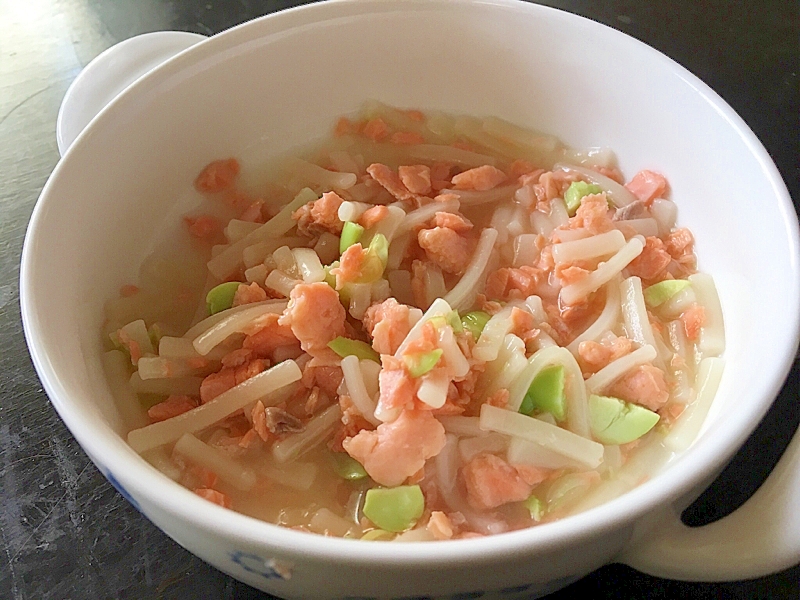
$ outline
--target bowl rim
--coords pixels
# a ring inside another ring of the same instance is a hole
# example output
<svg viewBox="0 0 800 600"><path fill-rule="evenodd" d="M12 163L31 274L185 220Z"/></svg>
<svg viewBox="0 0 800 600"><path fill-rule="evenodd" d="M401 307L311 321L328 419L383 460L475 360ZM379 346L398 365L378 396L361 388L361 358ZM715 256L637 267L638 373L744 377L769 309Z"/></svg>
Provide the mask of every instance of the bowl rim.
<svg viewBox="0 0 800 600"><path fill-rule="evenodd" d="M498 558L562 547L618 529L658 507L666 507L720 469L756 427L778 393L792 365L800 336L800 312L791 314L781 345L785 351L762 388L746 425L692 448L690 461L685 454L654 479L602 505L564 519L536 527L466 541L452 541L436 544L360 544L356 541L294 531L213 505L173 482L141 458L108 425L100 432L82 422L80 411L70 406L69 395L40 340L42 328L35 309L35 263L38 225L45 217L47 207L74 159L90 145L89 139L123 108L182 71L259 37L290 33L297 28L330 19L399 10L412 6L417 10L439 10L457 3L461 10L484 7L577 22L596 27L616 43L628 45L651 61L660 62L687 84L729 123L760 165L771 186L782 213L792 255L792 297L787 299L794 307L800 305L800 249L796 214L785 184L766 150L748 126L721 97L692 73L654 48L620 31L578 15L550 7L513 0L369 0L330 0L280 11L235 26L189 48L144 76L109 104L85 129L55 168L35 205L25 238L20 273L20 301L24 331L34 365L55 410L95 463L113 466L119 483L169 516L220 537L233 538L248 545L296 555L368 565L415 566L419 568L436 568L450 564L497 562Z"/></svg>

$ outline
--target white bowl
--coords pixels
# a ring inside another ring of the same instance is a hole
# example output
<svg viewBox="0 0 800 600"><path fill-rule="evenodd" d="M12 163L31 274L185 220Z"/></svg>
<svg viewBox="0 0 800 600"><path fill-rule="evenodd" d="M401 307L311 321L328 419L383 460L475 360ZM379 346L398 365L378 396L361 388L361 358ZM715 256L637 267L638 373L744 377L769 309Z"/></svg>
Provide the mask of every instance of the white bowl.
<svg viewBox="0 0 800 600"><path fill-rule="evenodd" d="M675 530L674 512L687 505L722 468L764 415L784 380L797 346L800 275L797 224L787 191L763 147L739 117L706 85L657 51L603 25L553 9L506 0L350 1L309 5L252 21L197 44L134 83L91 122L55 169L35 208L22 254L21 295L24 325L34 364L57 411L99 469L146 516L184 547L237 579L279 596L294 598L390 597L527 597L552 591L618 557L653 573L699 579L756 576L800 561L800 519L787 510L771 512L762 521L768 532L751 543L765 554L746 556L730 544L731 530L723 526L699 545L692 533ZM701 268L716 277L727 328L726 369L718 395L697 442L665 470L626 495L585 513L532 529L467 541L418 544L367 543L305 534L281 528L212 505L158 473L129 448L100 363L103 302L134 277L143 258L180 213L195 174L212 159L238 154L255 147L272 154L325 135L335 118L372 97L395 105L499 117L555 134L574 147L602 145L615 149L625 174L649 167L667 174L682 222L695 232ZM800 479L785 458L782 474L765 505L800 501ZM777 298L785 310L772 310Z"/></svg>

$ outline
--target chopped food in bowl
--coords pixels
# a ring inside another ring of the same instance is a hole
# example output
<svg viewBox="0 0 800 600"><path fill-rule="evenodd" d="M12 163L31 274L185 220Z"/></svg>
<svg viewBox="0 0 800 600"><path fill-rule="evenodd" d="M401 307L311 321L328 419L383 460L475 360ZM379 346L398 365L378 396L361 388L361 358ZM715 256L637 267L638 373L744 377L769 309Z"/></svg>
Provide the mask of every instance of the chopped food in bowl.
<svg viewBox="0 0 800 600"><path fill-rule="evenodd" d="M339 118L332 139L298 157L284 158L263 170L276 173L257 197L239 186L240 163L234 158L209 162L193 183L211 207L232 216L227 222L198 210L184 217L183 236L194 237L209 266L198 305L174 316L174 306L187 304L151 276L121 287L119 299L108 303L109 377L139 394L138 417L127 437L134 450L207 501L298 530L360 539L435 540L471 538L546 523L610 498L608 487L625 492L661 467L676 444L688 445L698 428L679 426L690 413L707 413L722 374L723 319L713 279L696 271L693 234L675 224L677 212L663 175L644 169L626 182L610 150L575 152L553 138L504 121L400 109L370 101L357 119ZM157 296L162 296L162 315L152 313Z"/></svg>
<svg viewBox="0 0 800 600"><path fill-rule="evenodd" d="M21 266L21 308L32 359L56 410L99 469L152 523L205 561L253 586L284 598L530 597L552 591L616 559L658 574L695 577L724 572L753 577L797 562L791 546L764 539L759 560L738 554L722 521L714 530L686 531L671 515L694 499L741 445L767 410L789 368L797 346L798 310L773 310L775 297L792 307L800 306L797 223L786 190L767 154L740 118L702 82L654 50L607 27L551 9L518 1L356 1L322 2L258 19L198 43L137 81L96 116L55 167L31 218ZM363 117L355 111L369 97L413 112L369 105ZM339 123L323 154L312 145ZM521 136L550 158L529 157ZM422 544L402 540L451 537L455 539ZM713 544L692 543L696 535L713 536ZM789 491L769 495L790 506ZM614 151L579 152L600 145Z"/></svg>

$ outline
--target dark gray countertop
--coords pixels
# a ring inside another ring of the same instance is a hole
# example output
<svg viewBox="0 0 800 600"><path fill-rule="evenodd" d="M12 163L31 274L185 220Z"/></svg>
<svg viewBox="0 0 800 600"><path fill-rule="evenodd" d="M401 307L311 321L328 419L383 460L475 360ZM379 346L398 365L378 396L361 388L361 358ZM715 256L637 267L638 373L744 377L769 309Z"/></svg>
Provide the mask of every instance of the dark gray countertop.
<svg viewBox="0 0 800 600"><path fill-rule="evenodd" d="M171 29L211 34L251 18L303 2L268 0L0 0L0 533L3 549L0 559L0 599L24 600L132 598L267 598L210 567L172 542L136 511L104 479L74 441L49 404L31 364L21 329L18 290L19 260L25 228L36 199L58 158L54 128L59 104L70 82L93 57L112 44L142 32ZM674 0L669 2L565 0L544 3L595 19L645 41L687 67L725 98L753 129L777 163L796 205L800 207L800 107L798 3L794 1ZM690 524L704 524L727 514L747 499L769 473L800 421L799 360L770 413L724 473L683 517ZM609 565L549 598L565 599L577 594L591 598L800 598L800 566L756 581L720 583L679 583L646 576L619 565ZM776 310L798 310L776 301Z"/></svg>

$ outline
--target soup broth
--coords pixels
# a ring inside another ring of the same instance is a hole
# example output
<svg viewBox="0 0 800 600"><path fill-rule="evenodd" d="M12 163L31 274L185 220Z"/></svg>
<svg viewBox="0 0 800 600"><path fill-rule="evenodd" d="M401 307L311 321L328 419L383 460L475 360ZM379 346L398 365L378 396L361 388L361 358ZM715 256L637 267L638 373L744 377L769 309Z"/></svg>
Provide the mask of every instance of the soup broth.
<svg viewBox="0 0 800 600"><path fill-rule="evenodd" d="M180 243L193 257L148 258L137 282L124 286L106 309L107 368L129 422L129 445L166 475L211 502L280 525L314 533L371 540L449 540L499 533L546 523L607 500L638 485L695 438L722 375L723 318L712 278L697 271L691 232L676 225L677 211L664 176L649 169L624 178L610 149L575 151L554 138L501 120L403 110L370 101L356 117L341 117L328 141L261 167L243 169L240 158L224 158L206 165L193 184L204 205L184 216Z"/></svg>

